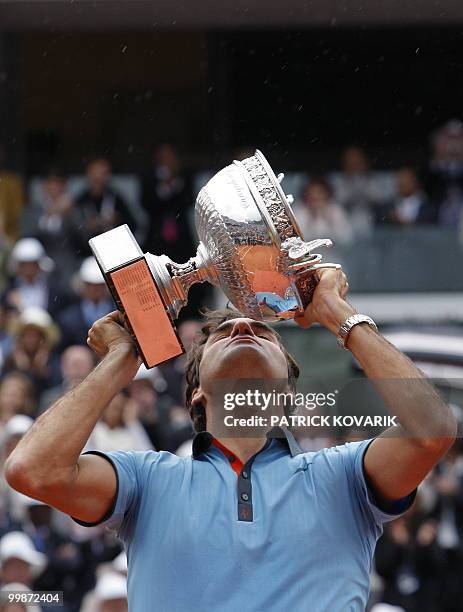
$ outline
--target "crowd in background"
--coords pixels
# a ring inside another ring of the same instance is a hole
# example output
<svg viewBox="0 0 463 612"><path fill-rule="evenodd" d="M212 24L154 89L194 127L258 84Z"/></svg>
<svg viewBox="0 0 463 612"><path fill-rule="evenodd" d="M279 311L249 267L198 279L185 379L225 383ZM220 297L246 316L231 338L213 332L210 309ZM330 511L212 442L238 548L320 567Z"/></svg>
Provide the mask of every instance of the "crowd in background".
<svg viewBox="0 0 463 612"><path fill-rule="evenodd" d="M141 202L128 201L113 185L110 160L100 155L87 160L84 185L79 193L69 194L66 178L58 168L50 168L33 200L26 197L22 178L5 169L6 161L0 152L0 466L35 419L63 394L80 383L95 366L95 357L86 344L87 332L95 320L115 309L101 273L87 246L90 237L127 222L142 243L143 249L183 262L194 254L194 236L185 218L194 201L192 182L183 170L178 156L171 144L158 147L149 170L141 179ZM365 150L355 145L344 149L340 173L311 178L300 194L296 194L295 211L306 239L327 237L346 245L378 224L402 226L429 224L453 227L463 224L463 124L452 120L433 134L433 153L427 168L400 167L395 173L394 196L385 198ZM20 589L64 591L64 612L115 612L126 610L126 558L116 538L102 527L85 528L41 503L14 492L8 486L0 473L0 585L16 585ZM373 580L372 602L379 611L382 601L410 612L455 611L463 593L460 576L463 571L463 455L458 443L424 483L412 512L388 525L378 545ZM166 450L188 455L193 431L183 398L184 355L152 370L141 368L133 382L108 405L84 450ZM191 345L200 323L188 316L179 324L179 333L186 350Z"/></svg>

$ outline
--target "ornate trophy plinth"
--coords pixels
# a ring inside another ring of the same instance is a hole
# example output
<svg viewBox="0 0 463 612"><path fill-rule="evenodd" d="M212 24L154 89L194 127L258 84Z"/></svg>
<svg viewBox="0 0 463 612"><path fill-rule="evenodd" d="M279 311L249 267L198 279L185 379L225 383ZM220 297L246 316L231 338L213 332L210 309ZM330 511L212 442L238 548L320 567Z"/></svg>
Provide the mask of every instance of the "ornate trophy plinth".
<svg viewBox="0 0 463 612"><path fill-rule="evenodd" d="M305 242L288 201L280 185L283 175L276 177L262 153L257 150L254 156L234 162L217 173L200 191L195 205L195 222L200 241L196 255L183 264L175 263L165 255L144 254L126 224L91 239L89 243L119 309L124 313L127 325L133 335L146 366L152 367L184 352L173 323L187 300L188 290L193 284L206 281L221 287L235 307L245 316L258 320L273 321L292 318L303 311L310 302L317 283L315 271L324 267L340 268L337 264L321 263L322 256L313 250L333 244L328 238Z"/></svg>

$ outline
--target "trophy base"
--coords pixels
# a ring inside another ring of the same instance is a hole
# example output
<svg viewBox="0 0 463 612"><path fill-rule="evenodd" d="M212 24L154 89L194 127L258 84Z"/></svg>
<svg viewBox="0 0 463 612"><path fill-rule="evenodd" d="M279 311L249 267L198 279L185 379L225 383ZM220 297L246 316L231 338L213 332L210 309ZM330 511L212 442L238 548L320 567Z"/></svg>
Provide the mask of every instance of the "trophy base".
<svg viewBox="0 0 463 612"><path fill-rule="evenodd" d="M127 325L136 343L140 354L147 368L153 367L185 352L176 332L174 325L167 311L159 291L145 259L141 258L109 273L110 285L118 306L125 316Z"/></svg>
<svg viewBox="0 0 463 612"><path fill-rule="evenodd" d="M156 278L156 273L152 273L143 253L127 225L122 225L91 239L89 243L117 306L125 318L125 324L131 334L146 367L150 368L179 355L185 352L175 329L172 317L168 310L159 285L161 280Z"/></svg>

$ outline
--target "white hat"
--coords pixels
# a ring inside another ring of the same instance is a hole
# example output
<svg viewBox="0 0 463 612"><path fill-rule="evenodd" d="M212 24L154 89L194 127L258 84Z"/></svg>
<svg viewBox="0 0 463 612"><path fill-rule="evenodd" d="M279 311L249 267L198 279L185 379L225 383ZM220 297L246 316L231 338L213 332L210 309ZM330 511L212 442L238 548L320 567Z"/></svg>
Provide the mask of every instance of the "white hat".
<svg viewBox="0 0 463 612"><path fill-rule="evenodd" d="M54 345L58 342L60 334L58 329L50 315L46 310L36 306L31 306L24 309L16 320L14 320L11 326L11 332L16 335L19 335L26 327L35 327L41 330L51 345Z"/></svg>
<svg viewBox="0 0 463 612"><path fill-rule="evenodd" d="M166 381L160 372L158 367L147 369L145 365L142 363L139 368L133 380L136 381L143 380L147 380L151 383L157 393L163 393L167 388L167 383Z"/></svg>
<svg viewBox="0 0 463 612"><path fill-rule="evenodd" d="M106 601L116 599L123 599L127 598L127 579L119 573L109 572L102 575L98 580L95 589L95 596L100 601Z"/></svg>
<svg viewBox="0 0 463 612"><path fill-rule="evenodd" d="M11 256L16 262L28 262L39 261L45 255L45 251L41 243L36 238L24 238L17 241L12 251Z"/></svg>
<svg viewBox="0 0 463 612"><path fill-rule="evenodd" d="M112 566L114 570L118 572L127 574L128 567L127 556L124 550L112 561Z"/></svg>
<svg viewBox="0 0 463 612"><path fill-rule="evenodd" d="M0 563L4 563L7 559L16 558L24 561L30 565L34 576L38 576L45 568L47 564L47 559L46 555L36 550L30 537L24 533L19 531L12 531L3 536L0 541Z"/></svg>
<svg viewBox="0 0 463 612"><path fill-rule="evenodd" d="M82 282L93 284L104 284L105 282L104 278L96 261L94 257L87 257L82 263L80 267L79 273L79 277Z"/></svg>
<svg viewBox="0 0 463 612"><path fill-rule="evenodd" d="M50 272L53 268L53 261L46 255L43 245L35 238L23 238L18 240L14 246L11 253L11 261L13 265L20 262L37 262L43 271Z"/></svg>
<svg viewBox="0 0 463 612"><path fill-rule="evenodd" d="M33 419L28 416L22 414L18 414L11 417L6 423L4 427L4 440L14 435L22 435L26 433L33 423Z"/></svg>

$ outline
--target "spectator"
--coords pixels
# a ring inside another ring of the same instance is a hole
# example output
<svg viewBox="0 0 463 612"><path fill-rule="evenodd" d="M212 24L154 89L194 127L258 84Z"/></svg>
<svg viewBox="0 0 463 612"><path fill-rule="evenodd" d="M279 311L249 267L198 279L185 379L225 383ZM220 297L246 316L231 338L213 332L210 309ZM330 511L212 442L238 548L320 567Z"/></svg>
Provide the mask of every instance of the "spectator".
<svg viewBox="0 0 463 612"><path fill-rule="evenodd" d="M10 593L11 591L25 593L32 593L31 589L25 585L18 582L6 584L0 588L0 612L41 612L42 608L34 604L23 603L19 602L9 602L1 597L3 593Z"/></svg>
<svg viewBox="0 0 463 612"><path fill-rule="evenodd" d="M12 531L3 536L0 541L0 581L2 585L19 582L29 587L33 586L34 581L45 569L48 561L46 555L36 550L30 537L19 531Z"/></svg>
<svg viewBox="0 0 463 612"><path fill-rule="evenodd" d="M138 417L138 404L133 400L120 392L108 405L90 437L89 441L87 445L87 449L96 449L101 451L124 450L147 451L153 448L148 436Z"/></svg>
<svg viewBox="0 0 463 612"><path fill-rule="evenodd" d="M408 612L434 612L438 610L445 610L439 604L441 595L440 586L442 565L443 561L442 552L436 541L436 526L434 521L417 521L413 525L409 516L394 521L386 526L384 535L378 542L376 554L376 572L386 581L382 600L386 603L403 607Z"/></svg>
<svg viewBox="0 0 463 612"><path fill-rule="evenodd" d="M99 577L94 591L88 594L82 607L82 612L127 612L128 608L127 597L127 581L125 577L119 573L113 572L106 572Z"/></svg>
<svg viewBox="0 0 463 612"><path fill-rule="evenodd" d="M59 339L59 331L47 311L36 307L31 307L24 310L15 322L13 329L13 346L10 355L5 359L4 372L13 371L22 372L30 378L39 394L59 381L59 367L54 349Z"/></svg>
<svg viewBox="0 0 463 612"><path fill-rule="evenodd" d="M19 522L22 515L17 503L19 495L14 496L13 491L7 484L4 475L3 467L7 458L21 438L33 424L33 420L28 416L21 414L17 414L8 420L3 429L3 435L0 440L0 537L8 531L21 528Z"/></svg>
<svg viewBox="0 0 463 612"><path fill-rule="evenodd" d="M26 374L15 371L3 377L0 383L0 424L4 424L17 414L21 414L30 416L34 413L35 407L35 390L32 382Z"/></svg>
<svg viewBox="0 0 463 612"><path fill-rule="evenodd" d="M42 412L56 401L60 397L84 380L92 370L95 364L93 353L87 346L75 345L65 349L61 356L60 365L62 382L58 385L47 391L42 396L40 406L40 412Z"/></svg>
<svg viewBox="0 0 463 612"><path fill-rule="evenodd" d="M142 364L134 379L127 388L129 396L137 405L139 417L153 445L156 450L167 450L173 452L185 437L190 437L191 431L190 427L184 428L179 427L177 420L173 428L171 421L172 413L176 406L170 389L160 373L159 368L149 370ZM186 412L182 408L182 414Z"/></svg>
<svg viewBox="0 0 463 612"><path fill-rule="evenodd" d="M39 201L33 202L27 207L22 219L22 235L37 238L44 247L48 255L55 261L59 261L59 266L56 272L64 279L68 279L77 267L77 259L81 248L80 233L75 223L75 217L72 213L73 204L66 191L66 180L58 171L51 171L45 176L41 186L42 196Z"/></svg>
<svg viewBox="0 0 463 612"><path fill-rule="evenodd" d="M184 406L185 394L184 374L186 361L186 353L174 359L167 361L159 366L160 371L167 383L168 391L176 404L180 406ZM196 336L199 332L201 328L201 323L195 319L186 319L179 324L178 329L178 335L187 354Z"/></svg>
<svg viewBox="0 0 463 612"><path fill-rule="evenodd" d="M54 511L50 506L29 497L19 494L24 513L23 530L29 537L38 551L45 554L48 560L48 566L35 581L34 588L40 591L63 591L64 608L63 612L68 612L72 609L76 611L82 598L78 577L82 570L84 559L79 546L68 537L59 532L53 524Z"/></svg>
<svg viewBox="0 0 463 612"><path fill-rule="evenodd" d="M425 174L425 185L433 206L435 216L440 224L452 227L458 225L461 217L461 212L463 205L463 124L458 120L452 120L437 130L432 137L432 157Z"/></svg>
<svg viewBox="0 0 463 612"><path fill-rule="evenodd" d="M68 299L65 288L60 285L56 276L51 274L54 268L54 263L46 254L41 243L36 238L23 238L18 241L12 250L10 264L13 277L5 298L9 305L21 310L30 307L38 307L49 311L52 315L56 314L57 310L65 305Z"/></svg>
<svg viewBox="0 0 463 612"><path fill-rule="evenodd" d="M383 211L378 215L380 221L397 225L401 225L405 226L432 223L436 221L434 210L430 205L414 170L408 167L404 167L397 171L396 176L397 192L397 196L391 204L384 207Z"/></svg>
<svg viewBox="0 0 463 612"><path fill-rule="evenodd" d="M17 238L19 230L19 225L24 204L24 193L22 181L18 175L6 169L6 151L4 145L0 142L0 235L9 242L14 243Z"/></svg>
<svg viewBox="0 0 463 612"><path fill-rule="evenodd" d="M381 194L376 184L375 179L370 170L370 161L364 149L352 144L343 151L341 165L341 175L337 177L335 184L335 194L336 200L343 209L351 215L353 224L357 235L364 235L370 232L372 225L374 208L382 201Z"/></svg>
<svg viewBox="0 0 463 612"><path fill-rule="evenodd" d="M320 238L328 238L332 239L335 245L344 245L350 243L353 237L353 232L350 220L344 211L333 199L333 193L331 187L325 179L321 178L313 178L306 187L303 194L302 202L295 207L295 213L304 237L307 241Z"/></svg>
<svg viewBox="0 0 463 612"><path fill-rule="evenodd" d="M12 344L12 340L10 330L13 318L13 313L16 313L16 309L8 304L8 303L4 296L0 298L0 371L2 367L5 357L11 352Z"/></svg>
<svg viewBox="0 0 463 612"><path fill-rule="evenodd" d="M115 309L102 274L94 257L88 257L82 263L79 270L78 281L79 300L62 311L58 317L58 321L62 334L61 348L65 348L71 345L81 344L86 345L88 331L96 320Z"/></svg>
<svg viewBox="0 0 463 612"><path fill-rule="evenodd" d="M92 237L122 224L127 223L135 232L136 224L129 206L122 197L111 185L111 177L112 169L109 160L104 157L95 157L88 162L86 168L86 175L87 185L83 192L76 197L74 211L76 224L81 228L81 236L83 252L88 252L88 240Z"/></svg>
<svg viewBox="0 0 463 612"><path fill-rule="evenodd" d="M190 229L189 211L193 204L193 200L190 185L182 170L180 161L176 151L172 145L164 144L156 149L153 158L152 165L144 179L143 184L142 203L149 216L150 222L150 231L147 243L147 249L158 255L165 254L181 264L194 255L195 250Z"/></svg>
<svg viewBox="0 0 463 612"><path fill-rule="evenodd" d="M126 577L128 573L128 564L126 552L122 551L112 562L112 569L117 573L119 573Z"/></svg>

